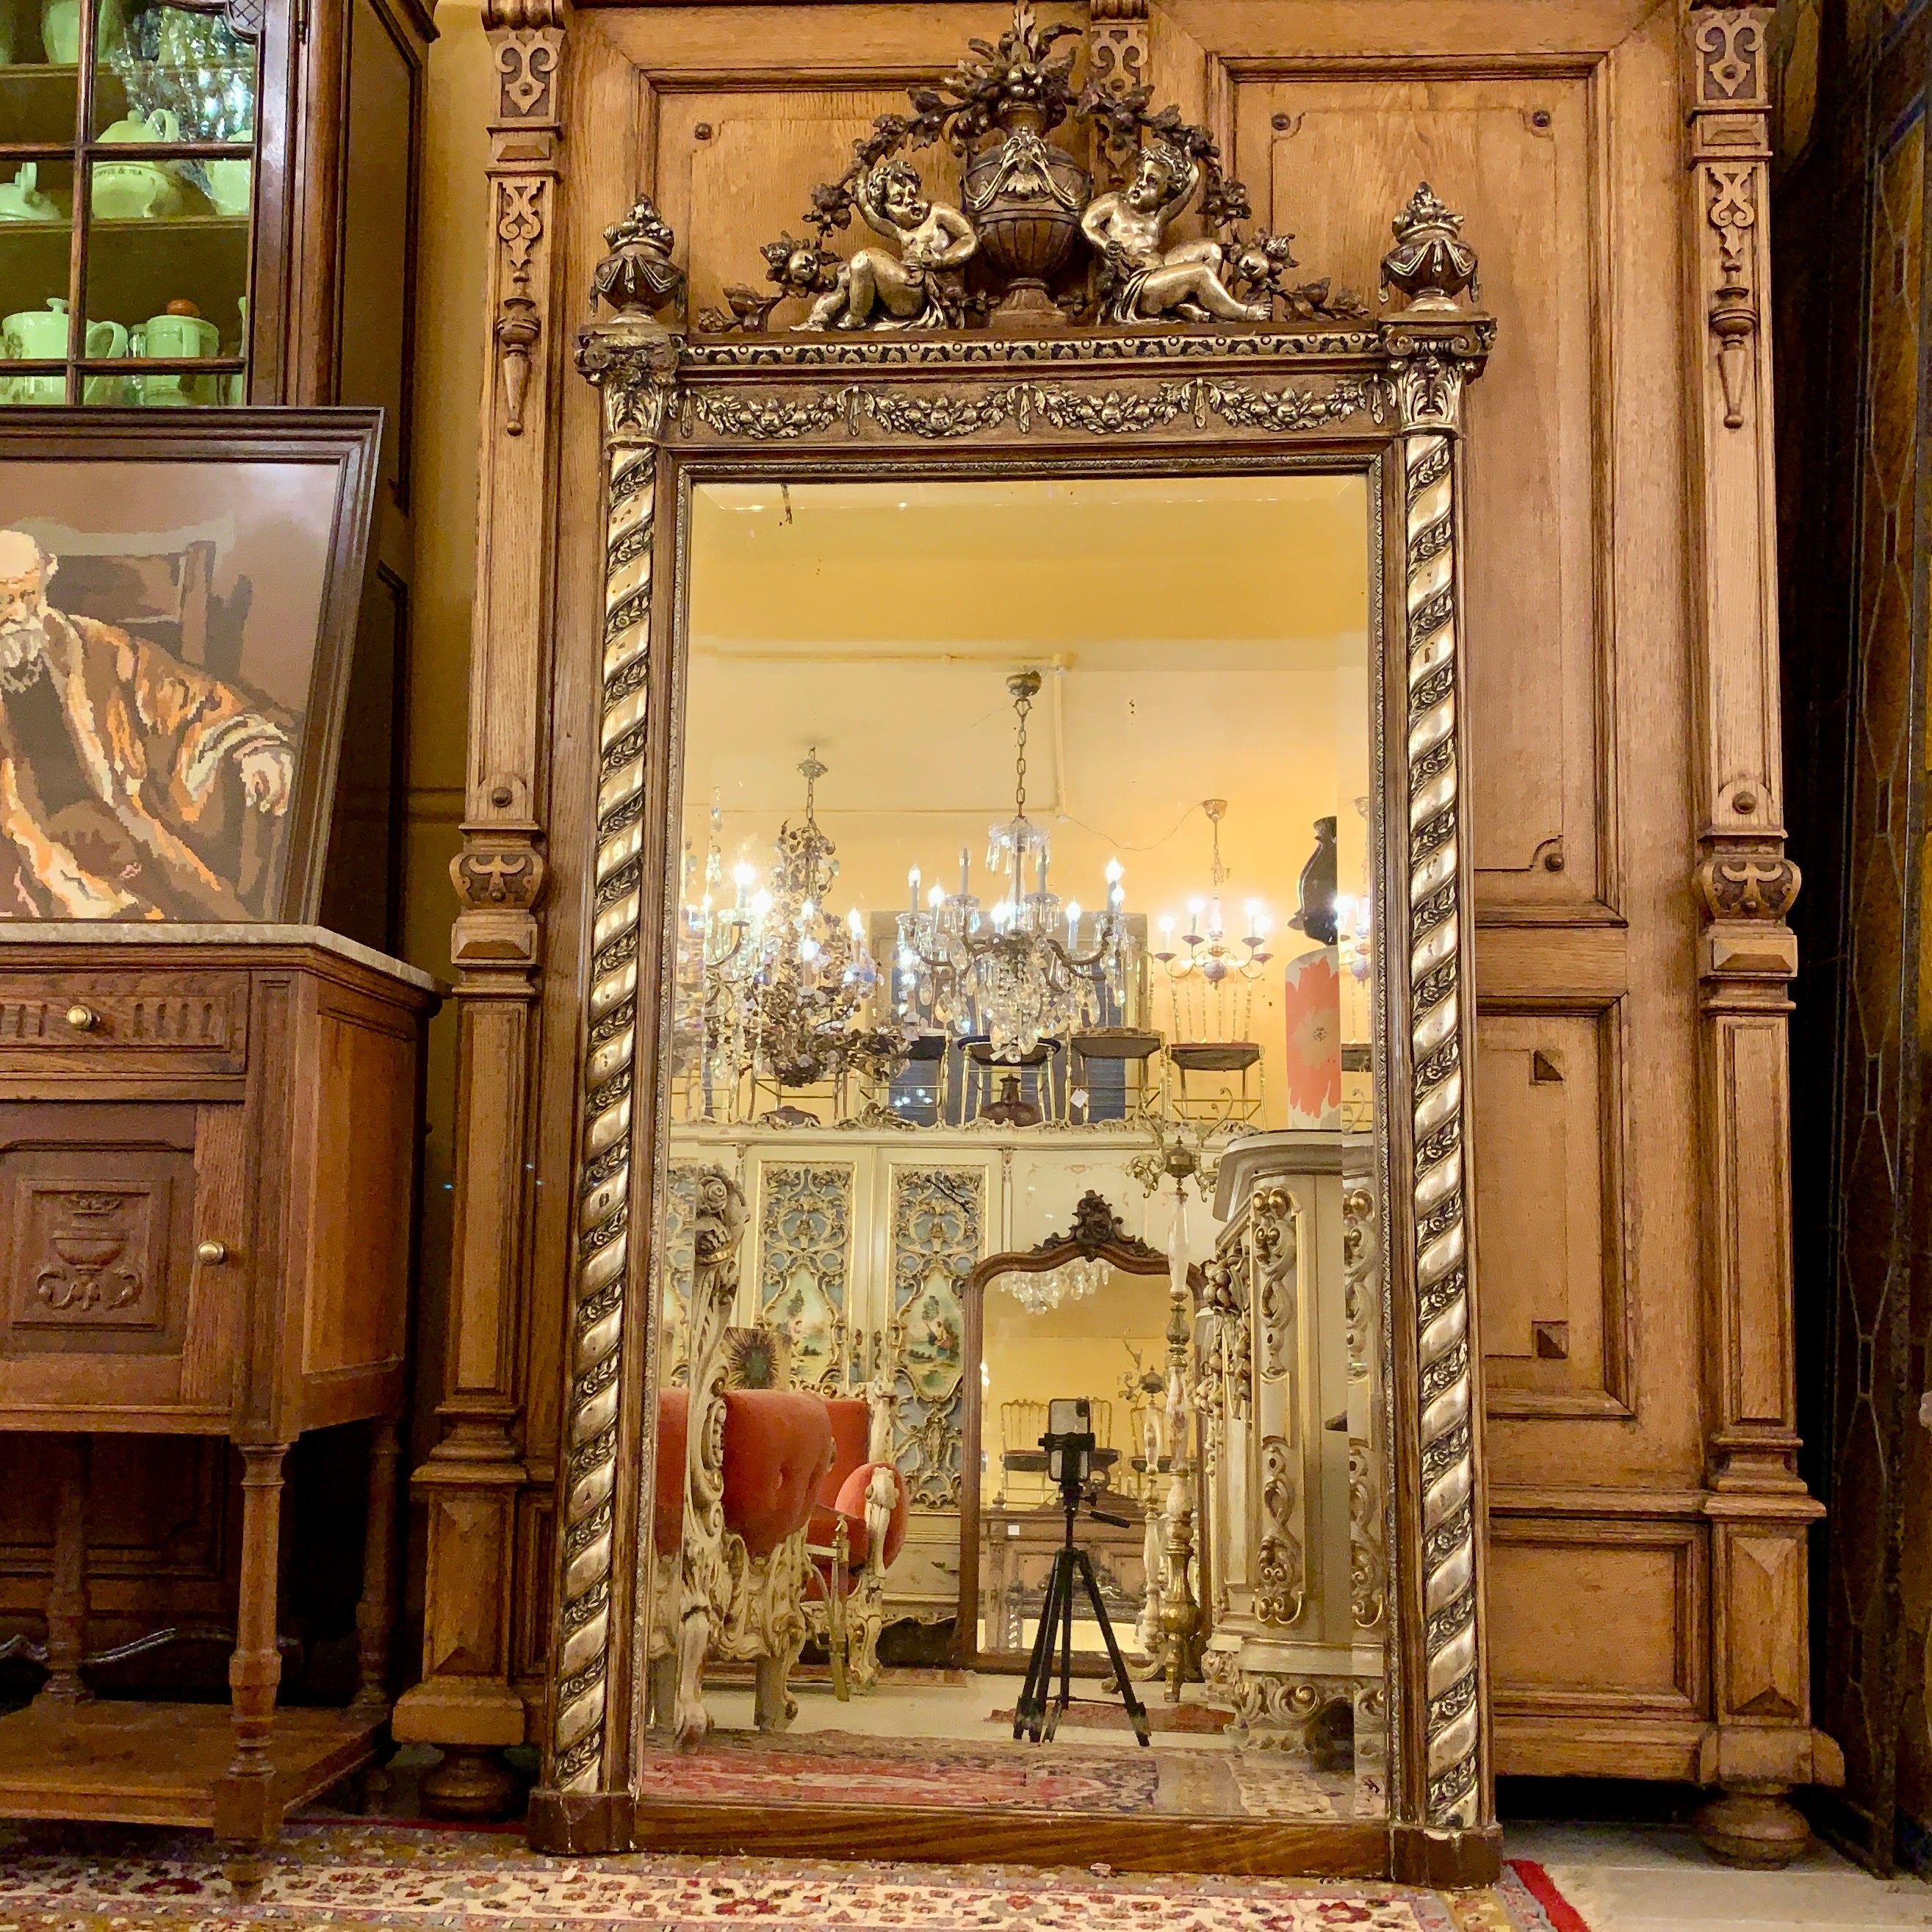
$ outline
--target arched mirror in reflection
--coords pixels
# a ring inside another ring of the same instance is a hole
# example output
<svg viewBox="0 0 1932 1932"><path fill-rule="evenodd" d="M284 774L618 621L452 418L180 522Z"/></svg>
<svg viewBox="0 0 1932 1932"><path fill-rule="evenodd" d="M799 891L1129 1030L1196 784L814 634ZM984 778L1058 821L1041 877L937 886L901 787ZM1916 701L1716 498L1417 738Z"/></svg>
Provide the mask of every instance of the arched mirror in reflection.
<svg viewBox="0 0 1932 1932"><path fill-rule="evenodd" d="M656 1508L647 1578L646 1801L760 1803L778 1763L798 1795L895 1811L968 1808L1262 1823L1382 1816L1384 1594L1386 1500L1377 1235L1373 601L1380 499L1364 469L696 480L686 499L678 842L666 914L674 964L663 1027ZM1072 1528L1150 1726L1138 1742L1084 1585L1064 1629L1073 1701L1046 1742L1015 1732L1066 1517L1046 1436L1055 1402L1081 1402L1094 1440Z"/></svg>
<svg viewBox="0 0 1932 1932"><path fill-rule="evenodd" d="M1189 1484L1199 1468L1186 1388L1200 1270L1186 1268L1177 1298L1168 1257L1126 1232L1109 1203L1091 1190L1077 1204L1070 1228L1027 1251L989 1256L968 1279L966 1304L961 1584L956 1654L987 1671L1023 1671L1038 1640L1053 1560L1070 1532L1090 1555L1100 1602L1076 1592L1070 1648L1076 1675L1108 1675L1100 1611L1150 1676L1162 1668L1162 1518L1177 1460L1184 1484L1181 1505L1191 1523L1198 1511ZM1054 1402L1084 1402L1094 1440L1087 1482L1069 1490L1047 1448ZM1175 1655L1187 1657L1190 1630L1183 1627Z"/></svg>

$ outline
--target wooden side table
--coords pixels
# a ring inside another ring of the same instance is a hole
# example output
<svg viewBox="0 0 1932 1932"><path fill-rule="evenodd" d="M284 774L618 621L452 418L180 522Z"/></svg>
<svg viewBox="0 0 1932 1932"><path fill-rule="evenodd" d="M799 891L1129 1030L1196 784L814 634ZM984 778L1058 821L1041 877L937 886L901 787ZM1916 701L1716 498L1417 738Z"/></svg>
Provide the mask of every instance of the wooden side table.
<svg viewBox="0 0 1932 1932"><path fill-rule="evenodd" d="M62 1438L60 1501L48 1614L47 1682L32 1706L0 1719L0 1817L100 1820L210 1828L228 1851L230 1878L251 1888L285 1813L371 1759L387 1719L386 1649L394 1613L396 1426L402 1410L423 1024L439 998L430 976L315 928L0 926L0 1428ZM88 1441L106 1432L226 1436L244 1459L240 1595L229 1707L91 1699L84 1682ZM358 1694L346 1709L278 1711L276 1604L283 1460L304 1431L357 1421L372 1426Z"/></svg>

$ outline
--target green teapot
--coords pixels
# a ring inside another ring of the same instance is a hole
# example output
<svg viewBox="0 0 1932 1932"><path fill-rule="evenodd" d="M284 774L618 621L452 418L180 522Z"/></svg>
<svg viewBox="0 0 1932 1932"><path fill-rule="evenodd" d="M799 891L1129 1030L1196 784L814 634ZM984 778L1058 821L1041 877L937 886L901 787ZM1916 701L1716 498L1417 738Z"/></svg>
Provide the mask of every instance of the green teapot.
<svg viewBox="0 0 1932 1932"><path fill-rule="evenodd" d="M97 218L162 219L179 214L186 203L182 177L172 163L146 158L124 160L96 160L92 172L92 207ZM98 138L103 144L172 144L182 139L178 118L168 110L156 108L144 117L136 112L106 128Z"/></svg>

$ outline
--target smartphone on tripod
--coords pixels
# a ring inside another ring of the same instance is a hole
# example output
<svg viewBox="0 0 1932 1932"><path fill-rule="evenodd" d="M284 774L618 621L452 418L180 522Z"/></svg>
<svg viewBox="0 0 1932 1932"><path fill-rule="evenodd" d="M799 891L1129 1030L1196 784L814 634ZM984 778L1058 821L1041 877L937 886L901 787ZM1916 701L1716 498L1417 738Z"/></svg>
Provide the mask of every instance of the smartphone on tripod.
<svg viewBox="0 0 1932 1932"><path fill-rule="evenodd" d="M1099 1520L1124 1527L1126 1520L1094 1510L1090 1496L1096 1445L1088 1398L1056 1399L1049 1402L1048 1430L1040 1439L1049 1479L1058 1487L1066 1522L1064 1544L1056 1550L1023 1688L1016 1708L1013 1737L1037 1742L1052 1741L1060 1717L1071 1703L1074 1587L1081 1583L1099 1626L1115 1684L1141 1745L1151 1745L1148 1715L1131 1686L1124 1660L1101 1596L1090 1557L1076 1540L1076 1522L1083 1505Z"/></svg>

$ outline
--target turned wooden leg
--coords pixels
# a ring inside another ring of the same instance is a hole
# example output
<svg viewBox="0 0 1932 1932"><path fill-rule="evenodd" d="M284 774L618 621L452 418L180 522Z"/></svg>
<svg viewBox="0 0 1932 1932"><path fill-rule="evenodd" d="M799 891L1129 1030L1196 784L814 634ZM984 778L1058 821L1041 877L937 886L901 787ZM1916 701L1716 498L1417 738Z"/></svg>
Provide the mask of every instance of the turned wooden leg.
<svg viewBox="0 0 1932 1932"><path fill-rule="evenodd" d="M679 1659L674 1652L651 1658L647 1666L647 1726L655 1732L669 1732L674 1729Z"/></svg>
<svg viewBox="0 0 1932 1932"><path fill-rule="evenodd" d="M1729 1864L1748 1868L1774 1868L1789 1864L1807 1849L1811 1836L1808 1820L1788 1800L1788 1786L1727 1790L1696 1813L1692 1823L1702 1844L1712 1856Z"/></svg>
<svg viewBox="0 0 1932 1932"><path fill-rule="evenodd" d="M86 1650L86 1509L91 1445L88 1437L76 1435L58 1438L58 1495L51 1577L46 1610L46 1663L50 1675L35 1700L38 1705L70 1709L92 1696L79 1672Z"/></svg>
<svg viewBox="0 0 1932 1932"><path fill-rule="evenodd" d="M453 1820L491 1820L505 1817L514 1809L524 1786L506 1765L500 1750L494 1747L460 1747L445 1744L441 1762L423 1777L418 1788L424 1810L431 1817Z"/></svg>
<svg viewBox="0 0 1932 1932"><path fill-rule="evenodd" d="M399 1448L395 1422L384 1418L372 1424L362 1594L357 1608L360 1672L358 1688L351 1708L377 1719L386 1719L391 1709L388 1691L390 1643L395 1615L396 1495Z"/></svg>
<svg viewBox="0 0 1932 1932"><path fill-rule="evenodd" d="M757 1658L754 1665L754 1724L759 1731L770 1736L785 1732L797 1713L797 1705L789 1694L788 1679L796 1652Z"/></svg>
<svg viewBox="0 0 1932 1932"><path fill-rule="evenodd" d="M280 1816L274 1799L271 1742L280 1666L277 1630L279 1528L286 1443L244 1445L242 1570L236 1645L230 1660L231 1710L236 1754L214 1792L214 1835L228 1852L224 1870L241 1897L251 1899L258 1893L263 1874L262 1849L279 1829Z"/></svg>

